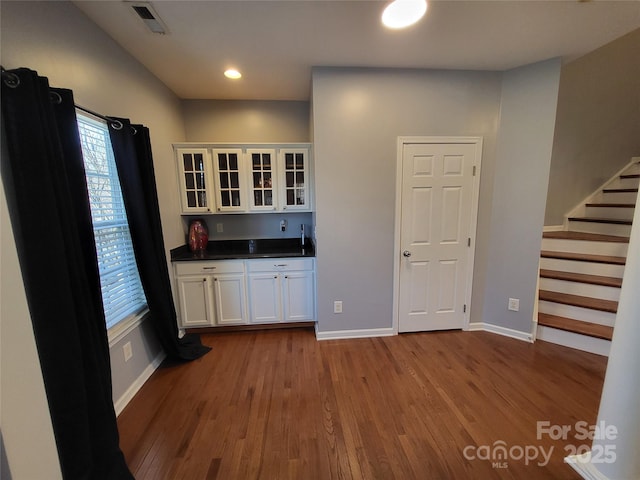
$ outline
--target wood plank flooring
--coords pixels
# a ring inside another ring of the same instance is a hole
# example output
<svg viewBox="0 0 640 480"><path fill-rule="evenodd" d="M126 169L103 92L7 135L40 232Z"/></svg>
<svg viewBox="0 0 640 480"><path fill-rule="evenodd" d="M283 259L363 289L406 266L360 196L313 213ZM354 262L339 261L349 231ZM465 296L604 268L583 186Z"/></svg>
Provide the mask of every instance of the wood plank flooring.
<svg viewBox="0 0 640 480"><path fill-rule="evenodd" d="M377 338L317 342L311 328L202 335L203 342L214 349L198 361L159 368L118 418L122 450L137 480L183 479L196 480L270 479L579 479L563 461L569 450L591 442L573 438L577 421L595 424L607 358L543 342L531 344L484 332L433 332ZM552 425L569 425L573 428L566 439L552 440L546 434L537 439L536 421L547 421ZM497 466L491 460L475 458L502 444L512 453ZM529 445L540 454L534 461L516 457ZM539 449L553 450L546 465Z"/></svg>
<svg viewBox="0 0 640 480"><path fill-rule="evenodd" d="M541 257L546 258L551 258L567 260L573 260L597 263L608 263L616 265L626 265L626 257L614 256L600 255L586 254L567 252L556 252L543 250L541 253Z"/></svg>
<svg viewBox="0 0 640 480"><path fill-rule="evenodd" d="M605 286L615 288L621 288L622 284L622 278L605 276L584 274L571 272L559 271L544 269L540 269L540 278L547 278L580 283L584 283L594 285Z"/></svg>
<svg viewBox="0 0 640 480"><path fill-rule="evenodd" d="M543 232L543 238L576 240L604 242L623 243L629 243L629 237L623 237L582 232L566 231L553 231L551 232ZM610 204L614 206L618 204ZM592 204L587 204L588 206Z"/></svg>
<svg viewBox="0 0 640 480"><path fill-rule="evenodd" d="M538 315L538 324L570 332L577 333L607 340L612 340L613 332L614 328L609 326L558 316L540 312Z"/></svg>
<svg viewBox="0 0 640 480"><path fill-rule="evenodd" d="M617 301L581 296L546 290L539 290L539 299L541 300L573 306L617 314L618 305Z"/></svg>

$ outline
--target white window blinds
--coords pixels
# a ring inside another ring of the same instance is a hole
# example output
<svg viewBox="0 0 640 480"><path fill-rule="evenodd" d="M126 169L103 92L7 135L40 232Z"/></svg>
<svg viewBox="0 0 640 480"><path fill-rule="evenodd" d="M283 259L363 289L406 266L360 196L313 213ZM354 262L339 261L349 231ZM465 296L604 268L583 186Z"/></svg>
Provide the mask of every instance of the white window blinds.
<svg viewBox="0 0 640 480"><path fill-rule="evenodd" d="M86 174L100 276L103 302L107 328L110 328L126 318L143 310L146 306L146 299L141 285L136 263L113 153L110 141L108 129L105 123L78 113L77 117Z"/></svg>

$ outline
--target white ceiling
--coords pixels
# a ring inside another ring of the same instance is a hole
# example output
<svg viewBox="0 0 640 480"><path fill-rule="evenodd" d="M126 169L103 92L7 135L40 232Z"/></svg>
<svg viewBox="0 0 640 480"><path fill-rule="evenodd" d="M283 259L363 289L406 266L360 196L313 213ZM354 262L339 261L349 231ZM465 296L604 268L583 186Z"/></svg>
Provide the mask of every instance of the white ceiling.
<svg viewBox="0 0 640 480"><path fill-rule="evenodd" d="M366 0L218 1L156 0L151 4L169 29L168 35L150 33L127 3L122 1L74 1L78 7L180 97L186 99L238 99L309 100L312 70L314 66L504 70L558 56L568 60L585 54L627 33L640 27L640 0L580 2L576 0L526 1L464 1L452 0L430 1L427 14L419 23L403 31L387 30L380 24L380 15L387 2ZM243 79L233 82L221 75L231 65L242 71Z"/></svg>

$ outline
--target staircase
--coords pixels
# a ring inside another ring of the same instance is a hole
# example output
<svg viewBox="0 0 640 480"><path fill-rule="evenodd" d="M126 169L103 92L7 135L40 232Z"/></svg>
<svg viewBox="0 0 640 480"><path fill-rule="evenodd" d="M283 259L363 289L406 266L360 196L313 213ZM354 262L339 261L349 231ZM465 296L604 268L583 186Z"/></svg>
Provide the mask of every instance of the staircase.
<svg viewBox="0 0 640 480"><path fill-rule="evenodd" d="M640 181L640 157L634 157L630 164L567 216L563 230L543 233L539 278L537 339L560 344L602 355L608 355L613 331L624 270L632 222Z"/></svg>

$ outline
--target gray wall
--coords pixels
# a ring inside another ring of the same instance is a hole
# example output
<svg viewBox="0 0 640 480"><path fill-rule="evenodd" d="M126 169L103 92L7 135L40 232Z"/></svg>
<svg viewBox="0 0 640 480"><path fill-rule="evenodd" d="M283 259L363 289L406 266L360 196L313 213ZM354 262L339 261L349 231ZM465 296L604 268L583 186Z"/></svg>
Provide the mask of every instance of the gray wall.
<svg viewBox="0 0 640 480"><path fill-rule="evenodd" d="M632 156L640 156L640 28L566 65L562 68L545 219L545 225L559 225L563 223L564 215L628 163Z"/></svg>
<svg viewBox="0 0 640 480"><path fill-rule="evenodd" d="M309 117L309 102L295 101L238 101L216 100L183 100L182 104L186 133L186 141L193 142L236 142L240 143L261 142L290 143L310 141Z"/></svg>
<svg viewBox="0 0 640 480"><path fill-rule="evenodd" d="M472 323L483 323L527 333L531 331L533 305L560 67L559 61L553 60L503 73L345 69L315 69L313 76L313 112L316 194L318 327L320 332L390 328L392 324L396 142L400 135L460 135L484 137L472 301L470 317ZM509 297L521 299L521 311L511 318L504 315ZM333 300L343 300L344 314L333 314Z"/></svg>
<svg viewBox="0 0 640 480"><path fill-rule="evenodd" d="M483 322L521 332L531 332L547 186L555 119L560 69L560 61L555 59L505 72L503 77L499 132L497 149L490 229L490 239ZM520 312L508 311L508 297L520 299Z"/></svg>
<svg viewBox="0 0 640 480"><path fill-rule="evenodd" d="M397 137L403 135L459 135L484 137L484 144L473 295L471 316L481 318L489 242L489 226L502 76L498 73L430 71L415 71L321 68L313 72L313 127L315 158L318 323L320 332L360 329L390 328L392 324L396 153ZM333 314L333 300L343 300L343 314Z"/></svg>
<svg viewBox="0 0 640 480"><path fill-rule="evenodd" d="M76 103L104 114L128 117L150 128L158 189L161 193L159 201L167 250L184 243L176 183L175 163L171 143L185 140L180 101L168 89L94 24L70 2L1 2L1 63L5 68L28 67L49 78L51 85L74 89ZM58 478L57 454L51 437L48 411L42 399L41 376L34 370L37 360L32 344L34 335L24 325L31 325L22 285L14 280L21 277L15 256L15 247L6 234L3 214L2 259L2 354L18 351L22 354L2 363L2 434L13 478ZM152 337L140 326L111 348L114 393L117 400L160 352ZM124 365L122 344L131 340L134 357ZM19 330L21 334L14 337L12 332ZM7 207L2 194L3 210Z"/></svg>

